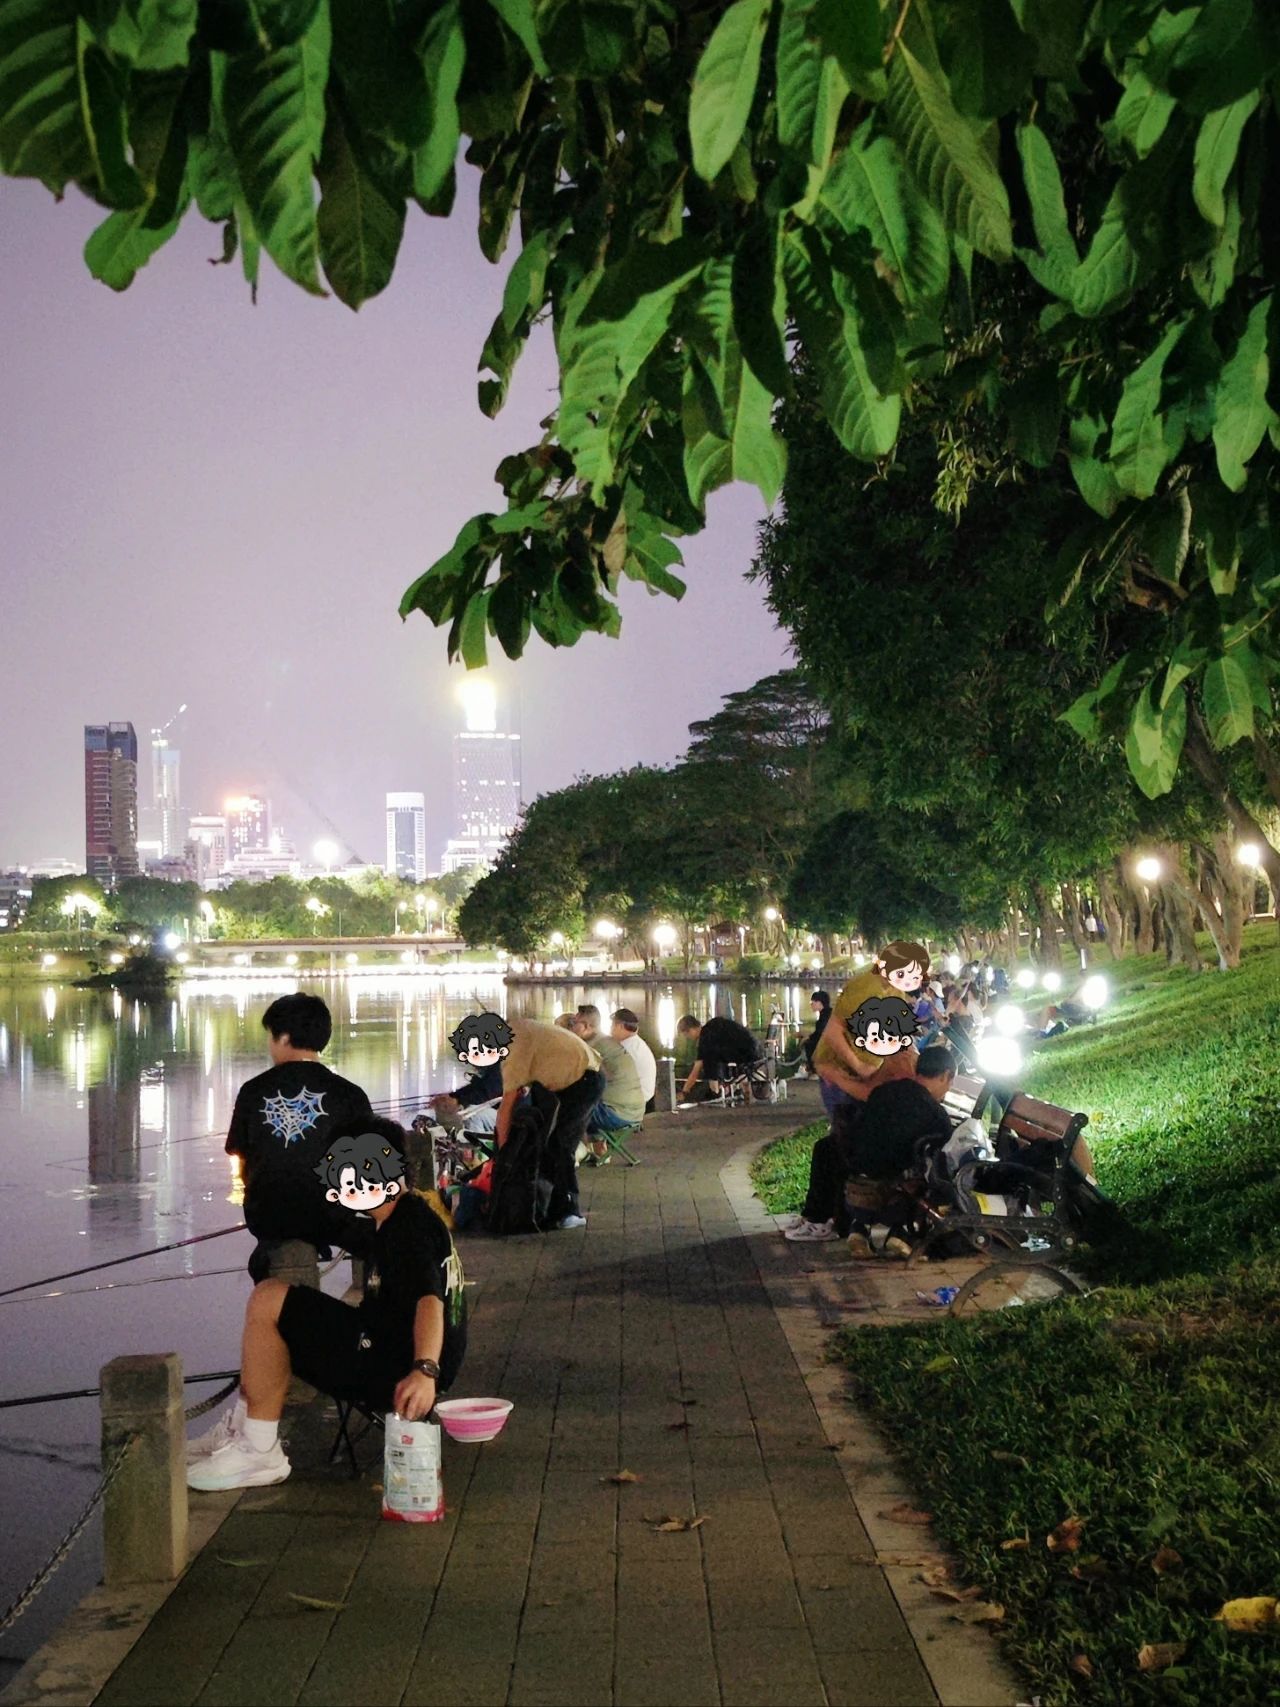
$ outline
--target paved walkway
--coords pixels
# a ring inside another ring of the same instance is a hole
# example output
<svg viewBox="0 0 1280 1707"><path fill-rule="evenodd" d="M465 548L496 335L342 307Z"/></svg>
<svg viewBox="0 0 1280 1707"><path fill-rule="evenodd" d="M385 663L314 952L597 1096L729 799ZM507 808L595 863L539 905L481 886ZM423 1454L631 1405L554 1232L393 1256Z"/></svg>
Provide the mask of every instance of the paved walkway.
<svg viewBox="0 0 1280 1707"><path fill-rule="evenodd" d="M745 1150L808 1116L807 1098L789 1104L652 1119L638 1146L644 1165L583 1171L585 1231L462 1245L471 1291L471 1348L460 1386L468 1394L501 1393L516 1405L502 1438L478 1449L445 1442L446 1522L416 1528L377 1520L378 1453L359 1482L320 1466L333 1430L326 1407L312 1406L288 1426L296 1471L288 1484L240 1496L193 1496L193 1508L225 1500L229 1514L104 1685L78 1697L99 1707L380 1703L448 1707L765 1707L934 1707L985 1707L1017 1699L984 1633L957 1626L918 1581L923 1532L886 1527L870 1508L901 1494L881 1444L845 1401L839 1374L821 1360L826 1307L810 1280L837 1260L800 1258L750 1197ZM9 1700L76 1700L64 1654L62 1671L31 1665ZM686 1531L657 1528L668 1518L702 1519Z"/></svg>

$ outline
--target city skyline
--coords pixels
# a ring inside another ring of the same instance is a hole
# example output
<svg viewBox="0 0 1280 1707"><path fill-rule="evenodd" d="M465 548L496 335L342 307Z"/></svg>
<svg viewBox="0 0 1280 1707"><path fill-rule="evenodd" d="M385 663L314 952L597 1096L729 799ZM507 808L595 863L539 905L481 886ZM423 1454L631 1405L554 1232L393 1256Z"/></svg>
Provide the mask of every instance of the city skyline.
<svg viewBox="0 0 1280 1707"><path fill-rule="evenodd" d="M501 299L502 275L474 252L475 175L463 172L453 221L412 220L392 287L355 316L332 299L311 302L267 269L255 307L237 268L210 266L211 237L194 222L118 296L90 278L79 251L100 212L78 194L57 205L36 183L0 184L0 288L10 309L0 330L0 385L24 425L0 468L0 502L6 517L4 626L11 665L0 682L0 708L13 738L0 823L0 866L83 854L83 790L67 761L85 725L105 717L132 719L143 746L183 702L191 709L170 734L181 753L181 802L188 811L217 811L226 795L259 786L269 793L301 849L338 828L364 860L382 863L386 792L421 788L432 822L449 810L458 666L447 666L444 631L395 615L403 589L443 552L470 514L503 506L491 473L503 454L535 440L555 394L548 339L535 335L496 422L475 407L475 366ZM787 641L745 580L761 503L742 486L712 498L708 532L687 544L689 592L681 603L624 583L622 637L587 636L569 655L534 640L518 665L493 652L492 669L523 733L525 799L589 775L678 758L690 723L714 714L722 697L785 665Z"/></svg>

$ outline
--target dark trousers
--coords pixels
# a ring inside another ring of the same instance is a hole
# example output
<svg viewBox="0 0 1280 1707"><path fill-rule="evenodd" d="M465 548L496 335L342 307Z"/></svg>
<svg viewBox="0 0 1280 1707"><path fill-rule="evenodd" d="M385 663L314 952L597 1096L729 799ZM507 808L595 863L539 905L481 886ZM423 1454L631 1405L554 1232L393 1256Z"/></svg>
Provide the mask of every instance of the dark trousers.
<svg viewBox="0 0 1280 1707"><path fill-rule="evenodd" d="M809 1186L802 1213L806 1220L817 1223L833 1220L839 1231L847 1220L844 1198L844 1187L850 1172L844 1146L833 1132L815 1142L811 1157Z"/></svg>
<svg viewBox="0 0 1280 1707"><path fill-rule="evenodd" d="M552 1188L547 1213L549 1224L554 1225L567 1216L579 1214L579 1191L575 1157L578 1145L584 1139L588 1117L604 1091L604 1074L593 1070L562 1091L552 1092L540 1084L531 1085L530 1092L536 1107L549 1118L555 1116L548 1140L544 1165Z"/></svg>

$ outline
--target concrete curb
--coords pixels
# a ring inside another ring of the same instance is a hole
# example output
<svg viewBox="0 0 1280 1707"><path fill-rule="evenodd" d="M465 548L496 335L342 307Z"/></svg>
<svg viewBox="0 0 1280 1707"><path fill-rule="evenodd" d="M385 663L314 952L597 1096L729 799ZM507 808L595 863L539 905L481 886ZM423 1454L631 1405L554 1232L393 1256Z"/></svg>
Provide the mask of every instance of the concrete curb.
<svg viewBox="0 0 1280 1707"><path fill-rule="evenodd" d="M759 1140L736 1151L719 1173L722 1184L846 1482L852 1502L882 1563L880 1567L900 1610L942 1707L1011 1707L1025 1698L1019 1684L986 1631L961 1624L919 1578L924 1558L944 1560L948 1557L931 1530L894 1522L879 1514L899 1502L912 1504L912 1496L881 1433L849 1400L847 1378L840 1367L825 1360L831 1330L859 1319L836 1310L812 1277L796 1264L792 1246L780 1236L777 1222L756 1198L750 1177L750 1164L770 1140Z"/></svg>

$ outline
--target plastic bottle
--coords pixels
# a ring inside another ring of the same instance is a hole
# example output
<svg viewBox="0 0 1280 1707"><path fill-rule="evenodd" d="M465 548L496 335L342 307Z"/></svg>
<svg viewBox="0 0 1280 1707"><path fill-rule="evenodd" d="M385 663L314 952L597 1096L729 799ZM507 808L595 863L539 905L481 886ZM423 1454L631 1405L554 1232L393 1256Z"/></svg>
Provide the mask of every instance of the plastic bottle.
<svg viewBox="0 0 1280 1707"><path fill-rule="evenodd" d="M419 1523L440 1521L445 1515L441 1467L441 1431L436 1423L425 1421L411 1422L390 1411L385 1418L384 1487L381 1516L386 1520Z"/></svg>

